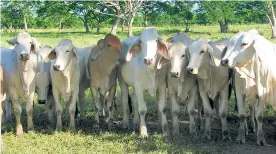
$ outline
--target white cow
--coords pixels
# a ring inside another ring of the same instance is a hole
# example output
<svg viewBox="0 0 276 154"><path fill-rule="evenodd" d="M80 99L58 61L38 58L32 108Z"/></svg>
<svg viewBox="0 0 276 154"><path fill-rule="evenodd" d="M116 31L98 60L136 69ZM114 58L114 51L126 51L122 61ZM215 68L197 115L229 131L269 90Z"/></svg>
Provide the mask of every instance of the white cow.
<svg viewBox="0 0 276 154"><path fill-rule="evenodd" d="M88 80L88 75L85 75L86 71L86 61L84 57L80 55L79 51L80 49L74 46L71 40L64 39L55 47L49 55L48 54L49 59L54 59L51 64L51 68L50 72L51 76L53 93L56 105L57 121L56 129L61 131L62 127L62 123L61 119L62 111L62 107L60 103L61 99L63 98L67 106L70 116L70 122L69 126L73 131L75 128L75 117L76 103L78 99L81 81ZM86 50L89 51L91 50Z"/></svg>
<svg viewBox="0 0 276 154"><path fill-rule="evenodd" d="M133 97L134 109L134 113L135 117L133 122L134 126L137 126L140 120L140 134L143 138L148 136L146 124L145 120L145 116L147 111L147 107L144 98L144 90L147 90L152 97L156 92L156 97L158 104L161 117L161 121L162 129L164 133L168 133L168 123L166 117L163 113L165 107L166 99L166 77L168 73L169 69L169 61L165 61L161 60L162 56L168 59L168 51L167 47L165 43L154 28L145 28L139 37L132 37L122 42L122 56L126 56L126 63L121 65L121 75L119 78L122 94L122 102L124 107L123 126L124 128L129 127L128 117L129 117L127 110L128 102L128 86L133 86L134 90ZM139 113L140 119L138 116Z"/></svg>
<svg viewBox="0 0 276 154"><path fill-rule="evenodd" d="M6 87L5 91L7 92L12 102L14 111L16 118L16 135L21 135L23 132L21 121L21 117L22 109L19 102L21 98L26 104L27 118L28 126L27 124L28 130L33 130L34 126L33 125L33 115L32 117L33 109L33 102L35 87L35 76L38 57L37 59L37 53L40 47L39 43L26 32L23 32L18 34L16 38L6 41L10 44L15 45L14 49L9 49L1 48L1 64L3 67L4 75L4 79Z"/></svg>
<svg viewBox="0 0 276 154"><path fill-rule="evenodd" d="M197 75L198 82L200 95L203 102L204 112L206 119L204 134L207 138L207 139L211 139L211 116L212 110L210 104L209 99L212 99L215 103L219 103L219 115L221 119L222 125L222 131L223 139L227 139L231 140L230 135L228 131L228 128L226 119L228 106L227 101L228 103L228 82L229 76L228 69L220 65L220 56L222 51L212 42L208 42L204 39L200 38L193 42L189 49L190 54L191 58L187 67L187 70L191 73Z"/></svg>
<svg viewBox="0 0 276 154"><path fill-rule="evenodd" d="M246 82L243 93L252 94L257 94L258 98L258 102L256 106L255 115L257 122L258 127L257 134L257 145L267 145L265 140L264 135L262 128L262 114L264 107L265 103L271 104L275 109L276 105L276 88L275 84L276 78L276 71L275 67L276 61L276 45L272 43L259 34L257 30L253 29L246 32L240 32L232 37L228 42L226 51L222 59L222 64L229 66L231 68L235 68L240 73L240 77L245 79ZM239 131L244 129L245 110L244 103L239 103L238 101L239 105L240 127ZM239 133L238 140L241 140L244 144L244 135L239 136L242 133ZM253 95L251 98L255 96Z"/></svg>
<svg viewBox="0 0 276 154"><path fill-rule="evenodd" d="M0 101L1 105L0 103L0 121L1 119L0 124L0 152L2 149L2 142L1 127L3 110L2 108L2 104L1 102L6 98L4 98L4 87L3 72L2 65L0 65Z"/></svg>

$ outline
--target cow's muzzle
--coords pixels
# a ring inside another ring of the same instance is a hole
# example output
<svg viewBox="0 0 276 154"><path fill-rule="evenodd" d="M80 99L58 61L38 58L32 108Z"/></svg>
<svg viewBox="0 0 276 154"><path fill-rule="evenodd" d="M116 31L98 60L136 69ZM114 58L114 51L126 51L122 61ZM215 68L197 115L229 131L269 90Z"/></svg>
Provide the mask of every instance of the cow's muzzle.
<svg viewBox="0 0 276 154"><path fill-rule="evenodd" d="M170 72L172 78L173 77L178 78L180 73L178 72Z"/></svg>
<svg viewBox="0 0 276 154"><path fill-rule="evenodd" d="M227 66L229 62L229 60L227 59L223 60L221 60L221 65L223 66Z"/></svg>
<svg viewBox="0 0 276 154"><path fill-rule="evenodd" d="M198 69L196 69L192 67L187 67L188 74L189 73L194 74L198 74Z"/></svg>
<svg viewBox="0 0 276 154"><path fill-rule="evenodd" d="M53 65L53 69L56 71L59 71L60 69L60 65L55 65L57 64Z"/></svg>
<svg viewBox="0 0 276 154"><path fill-rule="evenodd" d="M45 104L46 102L46 100L38 100L38 103L41 104Z"/></svg>
<svg viewBox="0 0 276 154"><path fill-rule="evenodd" d="M20 60L22 61L26 61L30 59L30 58L29 54L25 53L21 54L20 55Z"/></svg>
<svg viewBox="0 0 276 154"><path fill-rule="evenodd" d="M149 65L151 65L153 61L153 59L150 59L144 58L144 64Z"/></svg>

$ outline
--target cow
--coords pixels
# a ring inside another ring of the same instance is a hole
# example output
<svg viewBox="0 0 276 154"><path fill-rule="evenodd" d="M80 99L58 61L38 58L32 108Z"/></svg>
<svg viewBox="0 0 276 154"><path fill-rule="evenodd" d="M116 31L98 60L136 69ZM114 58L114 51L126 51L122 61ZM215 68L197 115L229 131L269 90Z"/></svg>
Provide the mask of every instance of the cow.
<svg viewBox="0 0 276 154"><path fill-rule="evenodd" d="M200 96L203 102L204 112L206 119L204 132L204 136L208 139L211 139L211 118L210 118L212 110L211 108L209 99L211 99L218 105L219 103L219 115L221 119L223 140L227 139L231 140L228 128L226 119L228 106L227 101L228 103L228 94L229 74L228 69L220 65L220 57L222 50L216 46L217 45L210 41L209 42L205 39L199 38L192 43L189 48L190 58L189 65L188 63L187 69L190 73L196 75L198 80Z"/></svg>
<svg viewBox="0 0 276 154"><path fill-rule="evenodd" d="M76 103L79 99L79 95L81 88L81 83L87 83L89 79L89 75L86 74L87 67L86 62L88 60L84 59L89 57L83 57L80 52L85 48L79 48L73 45L71 40L67 39L63 39L65 40L60 41L58 45L47 55L48 59L51 60L51 65L50 72L52 85L52 89L54 97L56 110L57 118L56 130L62 130L62 123L61 119L62 113L61 99L63 98L68 110L69 114L70 123L69 124L69 129L75 130L75 119ZM87 47L85 51L89 52L90 47ZM85 110L82 108L85 105L81 105L81 112ZM82 90L86 90L83 87ZM84 103L83 101L79 103ZM82 54L85 55L87 54Z"/></svg>
<svg viewBox="0 0 276 154"><path fill-rule="evenodd" d="M264 109L264 104L271 104L275 109L276 105L276 88L275 84L276 76L275 62L276 56L276 45L272 43L262 36L261 36L257 30L252 29L246 32L240 32L230 38L227 44L227 47L225 51L222 56L222 64L231 68L235 68L240 74L241 78L245 79L245 85L243 93L249 94L254 98L256 93L258 97L258 102L255 109L255 117L257 121L257 145L267 145L262 127L262 113ZM244 130L245 112L245 102L239 102L239 111L240 125L238 139L244 143L244 136L241 131Z"/></svg>
<svg viewBox="0 0 276 154"><path fill-rule="evenodd" d="M170 62L166 59L169 59L168 54L168 49L166 43L162 39L157 32L156 28L144 28L139 37L131 37L127 39L122 42L122 56L125 61L120 67L119 79L122 95L122 100L124 113L123 120L123 128L129 128L129 114L127 110L128 102L128 86L132 86L134 91L133 92L133 97L132 101L134 108L134 118L133 122L134 128L138 125L140 120L140 133L141 137L146 137L148 136L146 124L145 119L147 108L144 98L144 91L147 90L152 97L156 93L156 99L158 103L159 112L161 116L161 124L163 133L168 134L168 123L165 115L163 112L165 108L166 100L166 78L169 70L169 66ZM167 60L161 60L162 56Z"/></svg>
<svg viewBox="0 0 276 154"><path fill-rule="evenodd" d="M89 59L90 84L91 93L93 97L94 103L96 110L95 118L96 124L94 128L99 130L99 115L105 115L106 111L108 114L106 121L108 124L108 128L111 129L111 125L113 121L113 114L114 100L116 91L117 81L117 66L118 66L121 53L121 42L117 36L111 34L107 34L104 38L99 40L95 46L91 49L91 53ZM99 98L100 95L100 100Z"/></svg>
<svg viewBox="0 0 276 154"><path fill-rule="evenodd" d="M27 32L23 32L18 34L15 38L6 41L11 45L15 45L14 49L1 48L1 64L3 68L4 74L5 91L7 92L11 100L15 115L16 119L16 135L20 135L23 134L23 128L21 122L21 117L22 109L19 101L22 100L26 103L27 119L27 123L28 121L27 127L29 131L34 129L33 122L33 103L35 87L35 78L37 62L38 58L37 59L38 54L37 54L41 47L35 38L32 38Z"/></svg>
<svg viewBox="0 0 276 154"><path fill-rule="evenodd" d="M2 120L3 109L2 108L2 102L5 98L4 93L4 87L3 72L2 65L0 65L0 104L1 102L0 107L0 120ZM0 121L0 151L2 148L2 140L1 129L2 121Z"/></svg>

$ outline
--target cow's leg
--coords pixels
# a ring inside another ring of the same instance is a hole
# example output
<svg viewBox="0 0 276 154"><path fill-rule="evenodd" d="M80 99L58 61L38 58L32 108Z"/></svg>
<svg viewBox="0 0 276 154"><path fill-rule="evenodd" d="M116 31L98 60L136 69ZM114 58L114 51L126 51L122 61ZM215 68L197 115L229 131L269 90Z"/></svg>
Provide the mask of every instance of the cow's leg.
<svg viewBox="0 0 276 154"><path fill-rule="evenodd" d="M69 126L70 130L75 130L75 117L76 105L78 97L79 91L78 85L74 90L74 92L72 92L72 95L70 101L69 103L68 101L69 105L69 109L68 107L69 111L70 117L70 122Z"/></svg>
<svg viewBox="0 0 276 154"><path fill-rule="evenodd" d="M129 94L128 87L124 80L123 80L121 75L120 74L122 73L119 73L119 78L118 76L119 83L121 90L122 103L123 109L123 128L128 128L129 130L129 113L128 94Z"/></svg>
<svg viewBox="0 0 276 154"><path fill-rule="evenodd" d="M62 106L60 102L60 95L56 88L53 87L53 94L55 102L55 106L57 118L56 130L58 131L62 130Z"/></svg>
<svg viewBox="0 0 276 154"><path fill-rule="evenodd" d="M180 109L179 105L176 98L177 98L176 94L177 95L175 91L173 91L171 82L173 82L172 80L168 80L168 85L169 97L172 107L171 106L172 122L172 134L175 136L179 134L179 126L178 117ZM165 92L166 95L166 93L163 89L164 92L163 92L158 95L161 95ZM167 124L168 126L167 119L165 119L166 121L166 126ZM159 115L162 119L162 115L161 117L159 113ZM167 85L163 85L161 86L166 86ZM159 102L156 103L159 105ZM161 111L163 112L164 109ZM161 87L163 88L165 87ZM161 113L163 114L165 113ZM166 114L165 117L166 118ZM167 129L169 128L165 128ZM168 131L170 130L166 130ZM165 98L166 100L166 97Z"/></svg>
<svg viewBox="0 0 276 154"><path fill-rule="evenodd" d="M85 108L84 110L85 103L85 99L84 101L85 95L85 89L83 85L80 85L79 88L79 99L80 113L80 119L84 119L85 115Z"/></svg>
<svg viewBox="0 0 276 154"><path fill-rule="evenodd" d="M13 109L15 114L16 122L16 135L19 136L23 134L23 129L21 121L21 118L22 108L19 102L18 97L16 90L17 89L9 89L10 98L12 102Z"/></svg>
<svg viewBox="0 0 276 154"><path fill-rule="evenodd" d="M245 135L246 131L245 128L246 122L245 124L246 118L246 106L244 97L241 92L240 90L241 89L236 86L237 87L236 89L236 93L237 101L238 111L240 122L240 124L238 132L237 142L243 144L245 143Z"/></svg>
<svg viewBox="0 0 276 154"><path fill-rule="evenodd" d="M255 111L255 117L257 121L257 144L260 145L267 145L267 144L265 140L264 133L262 128L263 122L263 115L262 115L264 108L264 98L259 97L259 101L256 106Z"/></svg>
<svg viewBox="0 0 276 154"><path fill-rule="evenodd" d="M205 121L204 135L207 139L211 139L211 116L212 110L210 104L209 99L206 93L203 89L200 88L200 95L203 102L204 112L205 119L206 123Z"/></svg>
<svg viewBox="0 0 276 154"><path fill-rule="evenodd" d="M169 133L169 128L166 116L164 113L164 110L166 106L166 82L163 82L163 84L161 84L158 88L156 92L156 97L158 98L157 101L159 102L157 102L159 110L160 115L161 125L163 133L163 134L168 135ZM176 113L177 111L172 111L173 119L174 120L176 119L177 123L178 126L178 113ZM174 131L178 131L174 133L179 133L179 131L179 127L177 130ZM175 124L175 120L174 122L173 120L173 124ZM174 98L177 96L174 94L175 97ZM171 109L173 110L173 108Z"/></svg>
<svg viewBox="0 0 276 154"><path fill-rule="evenodd" d="M28 131L30 131L34 129L33 122L33 102L34 96L34 92L35 91L31 92L27 101L26 107L27 117L27 125Z"/></svg>
<svg viewBox="0 0 276 154"><path fill-rule="evenodd" d="M3 103L1 99L2 99L2 96L0 98L0 104L1 102L0 107L0 151L2 148L2 137L1 130L2 122L3 108ZM1 89L1 91L3 94L3 90L2 92L3 89ZM1 93L0 95L3 95ZM3 86L2 84L1 86Z"/></svg>
<svg viewBox="0 0 276 154"><path fill-rule="evenodd" d="M148 136L147 129L145 121L145 116L147 111L147 107L145 102L144 99L144 92L142 87L140 86L142 85L136 84L134 87L136 96L138 103L138 110L140 117L140 134L143 138Z"/></svg>
<svg viewBox="0 0 276 154"><path fill-rule="evenodd" d="M47 98L46 106L46 110L49 122L52 124L53 124L53 113L54 99L52 95L48 95Z"/></svg>
<svg viewBox="0 0 276 154"><path fill-rule="evenodd" d="M138 102L135 90L133 92L132 102L133 104L132 103L134 115L133 122L133 130L138 130L139 128L140 119L139 115L138 106Z"/></svg>
<svg viewBox="0 0 276 154"><path fill-rule="evenodd" d="M228 112L228 86L226 86L220 93L220 98L219 111L219 115L221 119L222 126L222 130L223 140L227 139L230 140L231 140L230 134L228 128L226 117Z"/></svg>
<svg viewBox="0 0 276 154"><path fill-rule="evenodd" d="M189 128L190 135L191 134L195 136L197 135L197 133L195 121L195 109L196 93L196 88L194 88L191 90L190 97L188 105L188 111L190 119Z"/></svg>
<svg viewBox="0 0 276 154"><path fill-rule="evenodd" d="M116 86L112 87L111 88L108 95L107 102L106 107L107 105L108 115L108 119L107 117L106 121L108 124L108 129L111 130L113 122L113 118L114 118L113 116L114 112L113 113L114 109L113 109L115 104L113 103L116 103L114 99L115 97L116 90Z"/></svg>
<svg viewBox="0 0 276 154"><path fill-rule="evenodd" d="M249 128L253 130L252 131L254 134L256 132L255 119L255 104L257 103L255 103L251 105L250 108L250 113L249 124Z"/></svg>
<svg viewBox="0 0 276 154"><path fill-rule="evenodd" d="M198 127L199 131L203 130L202 114L203 107L203 103L199 93L200 92L196 90L196 99L198 107L198 118L197 116Z"/></svg>
<svg viewBox="0 0 276 154"><path fill-rule="evenodd" d="M4 107L5 113L3 114L5 114L3 119L5 119L4 123L11 122L12 118L12 101L11 103L10 99L7 98L8 96L7 94L6 97L5 101L4 102L5 109Z"/></svg>
<svg viewBox="0 0 276 154"><path fill-rule="evenodd" d="M100 130L99 125L100 120L99 122L99 115L101 111L102 113L102 110L98 95L98 92L96 88L92 87L91 86L91 91L93 99L93 101L95 106L96 112L95 116L96 124L94 127L94 129L97 129L97 131Z"/></svg>

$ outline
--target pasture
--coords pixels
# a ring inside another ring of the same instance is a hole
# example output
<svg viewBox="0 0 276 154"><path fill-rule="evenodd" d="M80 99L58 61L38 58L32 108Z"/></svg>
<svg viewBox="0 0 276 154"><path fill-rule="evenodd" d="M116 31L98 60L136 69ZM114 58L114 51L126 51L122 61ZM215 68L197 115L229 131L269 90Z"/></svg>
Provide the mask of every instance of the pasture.
<svg viewBox="0 0 276 154"><path fill-rule="evenodd" d="M63 121L65 128L62 132L55 132L55 125L50 125L44 112L45 106L35 103L34 108L34 119L35 131L26 133L19 137L14 136L15 128L15 117L13 121L2 128L3 134L3 153L268 153L276 153L276 127L271 124L271 120L265 120L264 125L265 136L268 144L273 145L269 147L256 146L256 134L250 132L246 139L245 145L240 145L235 143L239 124L237 114L234 110L234 97L232 96L229 102L228 120L232 141L221 141L220 120L214 118L212 128L212 141L206 140L198 134L198 138L192 138L189 134L188 124L189 120L185 102L181 102L181 111L179 116L180 122L180 135L175 137L171 136L163 136L159 127L158 117L155 98L146 93L145 99L147 103L148 109L146 120L149 131L149 137L145 139L140 138L138 133L123 130L121 125L122 115L122 108L120 94L120 89L118 86L116 97L117 110L115 116L114 128L109 132L103 120L101 123L102 133L97 135L93 130L94 118L94 107L91 96L90 90L86 90L85 101L86 106L85 110L86 114L85 120L81 122L77 119L76 122L76 132L67 131L68 125L65 114L63 114ZM30 29L28 32L40 42L54 47L63 39L71 39L74 45L81 47L89 46L96 43L100 39L109 32L110 28L104 28L98 36L95 32L87 33L83 33L84 29L66 29L59 33L57 29ZM229 37L239 31L246 31L253 28L257 29L265 38L270 38L271 31L269 25L230 25L230 33L219 33L219 26L197 26L191 26L191 32L187 33L193 39L200 37L208 38L214 41L220 39ZM156 27L159 33L165 40L178 32L183 31L183 27ZM1 32L1 47L11 47L4 41L14 37L19 31L10 33ZM265 106L264 118L270 119L276 116L276 111L272 110L270 106ZM123 32L118 31L118 35L121 41L127 38L127 31ZM23 127L25 132L27 128L26 123L26 112L23 111ZM167 102L167 117L170 121L170 102ZM134 30L134 35L139 35L142 28L136 27Z"/></svg>

